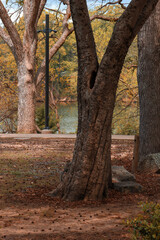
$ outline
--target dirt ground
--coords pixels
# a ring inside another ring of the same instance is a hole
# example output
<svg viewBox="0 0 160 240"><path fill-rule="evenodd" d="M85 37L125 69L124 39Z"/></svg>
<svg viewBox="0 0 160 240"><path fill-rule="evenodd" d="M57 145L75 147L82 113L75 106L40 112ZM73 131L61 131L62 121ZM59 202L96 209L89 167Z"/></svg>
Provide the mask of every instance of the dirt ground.
<svg viewBox="0 0 160 240"><path fill-rule="evenodd" d="M137 182L143 186L143 192L136 194L134 193L130 194L120 193L111 188L107 199L102 202L65 202L58 199L51 198L47 194L56 187L60 180L60 174L66 162L71 160L74 143L73 139L6 139L0 139L0 234L0 240L4 239L11 240L32 240L30 239L39 240L59 240L63 239L74 240L124 240L131 239L131 235L126 227L124 223L127 219L135 216L140 210L138 203L144 201L160 201L160 175L156 174L136 174ZM114 140L112 144L112 163L115 165L123 165L127 170L131 171L133 152L133 141Z"/></svg>

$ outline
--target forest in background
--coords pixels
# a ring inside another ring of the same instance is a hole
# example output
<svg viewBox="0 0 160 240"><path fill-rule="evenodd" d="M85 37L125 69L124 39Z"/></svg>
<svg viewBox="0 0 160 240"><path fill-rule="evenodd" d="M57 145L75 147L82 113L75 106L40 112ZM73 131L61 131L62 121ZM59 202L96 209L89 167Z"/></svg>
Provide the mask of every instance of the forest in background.
<svg viewBox="0 0 160 240"><path fill-rule="evenodd" d="M76 101L77 95L77 61L76 44L74 32L66 39L64 44L55 55L50 62L50 94L51 105L50 118L50 127L55 131L57 131L57 124L59 120L57 109L58 102L65 101L65 102ZM135 39L127 55L121 75L117 93L117 97L113 120L112 129L112 134L135 134L138 132L139 122L139 107L138 98L137 75L137 40ZM0 49L0 74L1 78L0 85L0 105L1 111L0 116L1 132L16 132L17 114L18 91L17 84L17 67L13 56L9 49L2 39L0 39L1 48ZM105 50L106 42L109 42L114 26L114 22L95 19L92 23L96 44L99 61L101 59ZM44 11L39 21L37 30L41 30L45 28L45 14L49 12L50 18L50 28L58 30L56 34L50 35L50 46L54 45L54 44L59 37L62 31L62 20L63 16L50 11ZM36 117L38 126L42 129L44 125L44 80L39 86L36 92L37 112ZM38 33L38 45L36 57L36 68L37 70L45 54L45 37L42 33ZM108 6L103 12L105 11L105 15L113 19L119 17L123 10L118 6ZM16 27L21 37L23 37L24 27L24 21L22 16L16 23ZM98 6L91 13L92 16L96 13Z"/></svg>

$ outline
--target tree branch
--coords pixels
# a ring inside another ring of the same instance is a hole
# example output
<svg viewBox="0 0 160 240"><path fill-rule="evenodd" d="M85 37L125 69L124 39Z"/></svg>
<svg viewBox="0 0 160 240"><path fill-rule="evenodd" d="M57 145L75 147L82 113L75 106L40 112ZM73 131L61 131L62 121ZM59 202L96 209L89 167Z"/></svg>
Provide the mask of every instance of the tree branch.
<svg viewBox="0 0 160 240"><path fill-rule="evenodd" d="M58 10L52 9L45 7L46 10L54 12L60 14L64 15L64 13Z"/></svg>
<svg viewBox="0 0 160 240"><path fill-rule="evenodd" d="M0 27L0 35L1 37L11 50L13 54L15 54L14 49L13 43L10 37L2 27Z"/></svg>
<svg viewBox="0 0 160 240"><path fill-rule="evenodd" d="M51 49L50 48L49 55L49 62L52 58L57 52L60 48L65 42L65 41L69 35L73 32L73 28L72 30L68 30L66 29L62 34L61 36ZM45 75L45 59L44 59L41 64L40 68L38 70L35 78L36 86L38 86L43 79Z"/></svg>
<svg viewBox="0 0 160 240"><path fill-rule="evenodd" d="M123 9L127 9L126 8L122 2L122 0L119 0L115 2L108 2L100 7L100 8L97 9L100 10L101 10L108 5L112 5L119 4Z"/></svg>
<svg viewBox="0 0 160 240"><path fill-rule="evenodd" d="M47 0L41 0L40 4L37 18L37 23L41 15Z"/></svg>
<svg viewBox="0 0 160 240"><path fill-rule="evenodd" d="M62 25L63 25L63 32L61 36L51 49L50 48L49 55L49 62L52 58L64 43L67 37L72 33L74 29L73 28L71 29L68 28L68 20L71 16L70 7L70 5L67 5L66 13L65 13ZM36 86L38 86L44 77L45 75L45 59L44 59L39 69L38 70L35 78Z"/></svg>
<svg viewBox="0 0 160 240"><path fill-rule="evenodd" d="M63 25L63 32L61 36L58 40L50 50L49 56L49 60L53 59L52 58L57 52L64 43L67 38L74 30L74 28L69 29L68 26L68 21L71 16L70 7L67 0L67 7L65 15L63 12L64 17L62 25ZM35 78L36 86L38 86L44 77L45 75L45 59L44 59L41 65L38 70ZM90 17L90 21L92 21L96 19L99 19L107 21L115 22L119 19L117 18L110 18L106 16L98 15L94 15ZM55 11L57 10L52 10Z"/></svg>
<svg viewBox="0 0 160 240"><path fill-rule="evenodd" d="M37 23L37 19L39 15L38 15L40 10L39 10L41 2L41 0L24 0L24 5L23 9L25 21L25 28L28 29L31 35L30 35L33 40L33 35L35 34L35 30Z"/></svg>
<svg viewBox="0 0 160 240"><path fill-rule="evenodd" d="M142 27L145 22L148 18L148 17L155 7L158 1L159 0L146 0L146 3L143 9L143 10L139 16L139 18L137 19L133 33L135 35L137 34Z"/></svg>
<svg viewBox="0 0 160 240"><path fill-rule="evenodd" d="M159 0L132 0L131 2L125 11L121 16L117 22L116 22L113 33L103 58L100 67L101 71L106 74L106 78L108 73L108 69L114 69L114 73L117 77L120 74L126 54L128 50L128 49L136 35L147 19L154 8L158 1ZM112 79L103 79L103 84L98 81L95 86L95 91L99 91L99 93L104 90L105 86L107 89L107 82L105 81L112 81ZM116 84L117 86L117 82L112 82L112 84ZM117 56L116 58L114 57Z"/></svg>
<svg viewBox="0 0 160 240"><path fill-rule="evenodd" d="M90 17L90 19L91 21L95 19L99 19L111 22L115 22L120 18L113 18L101 15L94 15Z"/></svg>
<svg viewBox="0 0 160 240"><path fill-rule="evenodd" d="M37 14L41 14L42 9L45 2L44 0L24 0L23 10L24 14L25 24L25 29L23 43L23 47L25 55L25 60L26 66L29 71L33 71L34 67L34 63L36 51L37 43L37 24L39 15ZM41 6L41 10L40 8Z"/></svg>
<svg viewBox="0 0 160 240"><path fill-rule="evenodd" d="M12 42L14 46L14 54L16 61L17 62L22 60L22 56L23 48L21 40L16 28L15 27L2 3L1 0L0 1L0 17L2 20L2 21L8 32Z"/></svg>
<svg viewBox="0 0 160 240"><path fill-rule="evenodd" d="M77 42L77 48L80 62L84 60L85 58L85 56L89 54L91 56L86 56L90 58L91 65L93 66L93 62L95 62L96 67L98 62L96 51L95 43L89 16L87 5L85 0L84 0L80 2L77 0L70 0L71 7L72 17L74 24L75 31ZM83 8L83 12L82 10ZM87 49L87 53L86 51Z"/></svg>

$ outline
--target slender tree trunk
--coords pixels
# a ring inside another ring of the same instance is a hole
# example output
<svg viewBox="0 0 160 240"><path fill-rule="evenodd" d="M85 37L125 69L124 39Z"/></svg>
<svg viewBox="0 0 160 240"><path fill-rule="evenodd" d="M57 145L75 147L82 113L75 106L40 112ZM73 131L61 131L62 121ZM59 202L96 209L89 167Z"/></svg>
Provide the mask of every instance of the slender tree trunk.
<svg viewBox="0 0 160 240"><path fill-rule="evenodd" d="M20 133L34 133L36 132L35 119L35 85L33 81L33 75L32 71L27 70L26 65L25 67L25 62L20 62L22 63L18 65L18 100L19 98L18 105L18 123L17 132Z"/></svg>
<svg viewBox="0 0 160 240"><path fill-rule="evenodd" d="M154 11L147 21L141 30L138 36L138 47L139 51L138 74L139 96L140 102L140 138L139 161L139 168L147 168L145 161L145 156L149 154L156 153L160 153L160 1L159 1ZM148 169L152 166L148 165Z"/></svg>

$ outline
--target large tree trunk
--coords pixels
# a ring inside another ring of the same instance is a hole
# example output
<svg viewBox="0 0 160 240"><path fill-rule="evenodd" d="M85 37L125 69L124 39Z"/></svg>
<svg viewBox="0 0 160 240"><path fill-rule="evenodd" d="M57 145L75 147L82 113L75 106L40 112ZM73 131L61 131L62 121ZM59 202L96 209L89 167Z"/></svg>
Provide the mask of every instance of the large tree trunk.
<svg viewBox="0 0 160 240"><path fill-rule="evenodd" d="M156 8L143 27L140 32L138 36L138 47L139 51L138 72L139 97L140 101L140 137L139 160L139 168L140 170L144 168L150 171L152 164L148 164L145 157L149 154L160 153L160 0L156 7Z"/></svg>
<svg viewBox="0 0 160 240"><path fill-rule="evenodd" d="M67 200L100 200L107 195L107 189L111 182L111 157L110 153L111 145L111 127L112 117L115 101L116 91L120 74L126 54L130 45L157 1L152 1L138 0L133 0L126 11L115 25L113 34L103 58L99 67L97 58L95 44L89 17L85 0L70 0L72 16L76 35L78 55L78 133L72 163L66 168L62 178L62 181L55 191L52 192L53 195L58 195Z"/></svg>
<svg viewBox="0 0 160 240"><path fill-rule="evenodd" d="M24 60L21 64L18 65L18 121L17 132L20 133L34 133L36 132L35 119L35 85L33 81L33 72L28 70L25 65L25 64Z"/></svg>

